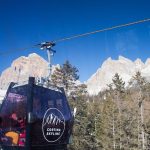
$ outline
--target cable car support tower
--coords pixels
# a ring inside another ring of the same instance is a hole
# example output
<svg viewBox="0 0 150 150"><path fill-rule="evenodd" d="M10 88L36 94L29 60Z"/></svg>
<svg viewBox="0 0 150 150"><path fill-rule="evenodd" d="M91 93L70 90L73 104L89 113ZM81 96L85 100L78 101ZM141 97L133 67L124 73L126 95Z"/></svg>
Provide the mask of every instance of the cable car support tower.
<svg viewBox="0 0 150 150"><path fill-rule="evenodd" d="M51 48L54 47L56 44L52 42L43 42L37 45L39 46L41 50L46 50L47 51L48 63L48 76L46 77L46 81L51 81L52 67L52 55L53 57L55 52L56 54L56 51Z"/></svg>

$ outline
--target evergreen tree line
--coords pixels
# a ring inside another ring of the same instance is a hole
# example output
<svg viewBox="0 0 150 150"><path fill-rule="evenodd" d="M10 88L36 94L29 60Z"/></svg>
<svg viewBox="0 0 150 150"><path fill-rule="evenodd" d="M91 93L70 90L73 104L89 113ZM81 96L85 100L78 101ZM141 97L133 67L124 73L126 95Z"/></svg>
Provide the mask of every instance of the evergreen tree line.
<svg viewBox="0 0 150 150"><path fill-rule="evenodd" d="M77 113L75 117L73 133L72 142L69 146L69 150L149 150L150 148L150 91L150 83L142 76L140 72L135 73L135 74L131 79L127 87L121 77L117 72L112 79L112 84L107 85L107 89L101 92L96 96L89 96L86 90L86 85L82 84L76 84L76 82L79 78L78 69L70 64L68 60L64 64L55 70L52 76L52 83L58 86L63 86L67 94L69 102L72 108L77 108Z"/></svg>

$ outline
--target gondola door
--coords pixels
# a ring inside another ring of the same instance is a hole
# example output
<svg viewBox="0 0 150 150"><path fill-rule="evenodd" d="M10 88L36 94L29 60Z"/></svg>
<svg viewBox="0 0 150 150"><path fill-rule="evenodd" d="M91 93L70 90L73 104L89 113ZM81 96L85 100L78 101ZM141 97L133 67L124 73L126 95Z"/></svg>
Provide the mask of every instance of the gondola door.
<svg viewBox="0 0 150 150"><path fill-rule="evenodd" d="M67 146L71 133L72 129L73 121L72 115L66 98L65 93L60 90L49 89L41 86L35 85L34 84L33 101L33 107L32 114L33 122L31 128L31 134L30 134L32 139L31 142L32 148L35 149L41 147L41 149L50 149L50 148L54 150L57 149L57 150L60 148L57 147L64 147L60 149L62 149Z"/></svg>

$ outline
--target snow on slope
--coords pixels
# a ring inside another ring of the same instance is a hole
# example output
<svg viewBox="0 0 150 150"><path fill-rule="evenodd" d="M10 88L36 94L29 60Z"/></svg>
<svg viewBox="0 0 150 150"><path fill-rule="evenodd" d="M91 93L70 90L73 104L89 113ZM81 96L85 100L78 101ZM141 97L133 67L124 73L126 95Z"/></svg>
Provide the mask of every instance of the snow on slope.
<svg viewBox="0 0 150 150"><path fill-rule="evenodd" d="M4 97L5 97L6 91L7 90L0 90L0 104L1 104Z"/></svg>

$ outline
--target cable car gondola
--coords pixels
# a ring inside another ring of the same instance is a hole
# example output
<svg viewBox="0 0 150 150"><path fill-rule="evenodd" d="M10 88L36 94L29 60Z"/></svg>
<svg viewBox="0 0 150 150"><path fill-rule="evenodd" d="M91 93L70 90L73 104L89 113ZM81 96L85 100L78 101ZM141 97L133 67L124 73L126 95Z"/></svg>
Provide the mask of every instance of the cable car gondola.
<svg viewBox="0 0 150 150"><path fill-rule="evenodd" d="M66 150L72 132L73 122L73 117L63 89L59 88L49 88L42 86L36 85L33 77L30 77L28 83L23 85L19 85L11 83L8 89L2 105L0 111L0 136L1 148L4 150L14 149L19 150L46 150L50 149L55 150Z"/></svg>

